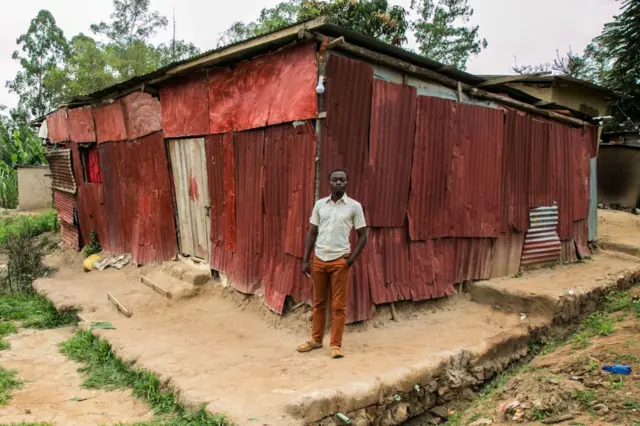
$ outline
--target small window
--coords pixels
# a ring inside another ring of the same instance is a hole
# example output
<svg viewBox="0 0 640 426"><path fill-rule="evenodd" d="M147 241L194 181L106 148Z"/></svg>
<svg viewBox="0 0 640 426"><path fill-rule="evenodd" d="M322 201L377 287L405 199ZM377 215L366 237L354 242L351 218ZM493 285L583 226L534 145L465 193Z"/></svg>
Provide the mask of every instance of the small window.
<svg viewBox="0 0 640 426"><path fill-rule="evenodd" d="M84 182L89 183L102 183L102 176L99 164L99 159L97 146L95 143L87 146L80 146L79 148L83 171Z"/></svg>

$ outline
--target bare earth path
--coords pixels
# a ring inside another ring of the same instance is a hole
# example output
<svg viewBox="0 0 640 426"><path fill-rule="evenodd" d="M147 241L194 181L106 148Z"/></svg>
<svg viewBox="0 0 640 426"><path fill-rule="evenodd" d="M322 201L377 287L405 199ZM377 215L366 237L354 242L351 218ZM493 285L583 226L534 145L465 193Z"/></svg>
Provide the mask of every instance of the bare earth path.
<svg viewBox="0 0 640 426"><path fill-rule="evenodd" d="M340 410L348 411L364 400L374 403L383 391L387 394L421 365L436 364L462 348L480 354L495 344L516 336L527 336L529 327L550 319L531 315L521 321L519 313L505 313L486 305L474 303L464 296L455 296L435 310L426 309L403 317L399 322L381 321L363 331L351 331L345 338L346 358L332 361L327 347L309 354L299 354L293 349L307 337L309 323L297 327L273 326L247 304L240 305L219 288L209 285L195 298L170 302L140 283L137 270L132 268L126 272L109 270L87 274L62 270L56 278L38 280L34 286L59 306L83 306L83 316L90 321L112 321L118 329L96 331L111 343L115 352L126 360L137 360L140 366L155 372L175 386L182 400L192 404L206 402L210 410L227 413L238 424L257 424L250 418L269 425L294 425L329 414ZM502 279L495 282L502 288L523 288L555 298L573 287L580 291L601 286L622 272L640 268L638 258L604 252L586 263L526 274L521 278ZM112 292L135 313L130 319L120 315L107 300L107 292Z"/></svg>
<svg viewBox="0 0 640 426"><path fill-rule="evenodd" d="M0 365L9 370L16 370L18 378L24 382L22 389L15 389L7 405L0 407L0 422L8 424L26 422L48 422L66 426L109 425L147 420L151 419L152 413L147 405L134 398L129 390L109 392L83 389L81 385L83 381L82 375L76 371L80 365L67 359L58 349L58 344L72 336L74 331L70 328L49 330L25 330L4 339L10 342L11 349L0 352Z"/></svg>

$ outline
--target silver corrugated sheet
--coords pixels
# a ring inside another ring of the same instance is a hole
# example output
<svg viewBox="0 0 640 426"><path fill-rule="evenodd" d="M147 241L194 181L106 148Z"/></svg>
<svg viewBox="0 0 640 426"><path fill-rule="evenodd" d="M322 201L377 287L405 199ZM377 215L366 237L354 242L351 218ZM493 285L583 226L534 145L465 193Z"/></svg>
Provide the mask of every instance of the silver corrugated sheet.
<svg viewBox="0 0 640 426"><path fill-rule="evenodd" d="M590 186L589 205L588 228L588 238L589 242L597 240L597 226L598 222L597 207L598 203L597 192L597 158L590 158Z"/></svg>
<svg viewBox="0 0 640 426"><path fill-rule="evenodd" d="M554 206L545 206L531 209L529 215L529 228L526 234L523 251L521 265L528 266L557 262L559 261L561 252L561 243L558 234L558 208L555 204Z"/></svg>

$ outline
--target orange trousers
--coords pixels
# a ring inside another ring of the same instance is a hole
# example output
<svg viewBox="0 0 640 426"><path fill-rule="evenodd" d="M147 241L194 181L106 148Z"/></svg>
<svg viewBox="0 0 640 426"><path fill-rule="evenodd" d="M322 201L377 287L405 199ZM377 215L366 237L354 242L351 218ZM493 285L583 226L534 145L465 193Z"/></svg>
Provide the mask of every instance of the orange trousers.
<svg viewBox="0 0 640 426"><path fill-rule="evenodd" d="M326 262L314 256L311 271L314 293L313 307L312 340L316 342L322 342L326 325L326 314L328 294L331 288L331 302L332 322L330 346L341 348L346 320L346 308L350 282L349 267L346 262L346 257L342 257L332 261Z"/></svg>

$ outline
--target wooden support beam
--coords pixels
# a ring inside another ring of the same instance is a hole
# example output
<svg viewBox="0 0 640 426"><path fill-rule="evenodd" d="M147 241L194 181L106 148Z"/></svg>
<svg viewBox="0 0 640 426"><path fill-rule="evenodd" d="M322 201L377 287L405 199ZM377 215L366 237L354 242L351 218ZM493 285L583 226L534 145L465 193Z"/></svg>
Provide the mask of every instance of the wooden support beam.
<svg viewBox="0 0 640 426"><path fill-rule="evenodd" d="M458 90L458 81L432 70L422 67L417 66L407 62L345 42L336 47L337 50L341 50L380 65L385 65L418 77L433 81L454 90ZM467 93L471 96L480 99L492 101L497 103L522 110L532 114L578 127L582 127L590 123L581 120L538 108L536 106L515 100L511 98L499 95L482 90L461 82L462 91ZM322 41L324 36L317 34L315 36L317 40Z"/></svg>
<svg viewBox="0 0 640 426"><path fill-rule="evenodd" d="M550 72L540 72L542 73L537 73L525 75L514 75L508 76L487 80L483 82L476 84L475 87L482 87L498 85L511 82L521 82L530 79L550 74Z"/></svg>
<svg viewBox="0 0 640 426"><path fill-rule="evenodd" d="M115 307L116 305L117 310L127 317L131 317L132 316L132 312L128 309L120 302L110 293L108 293L108 299Z"/></svg>
<svg viewBox="0 0 640 426"><path fill-rule="evenodd" d="M327 49L331 49L336 47L344 43L345 41L344 37L342 36L338 38L333 40L327 44Z"/></svg>

